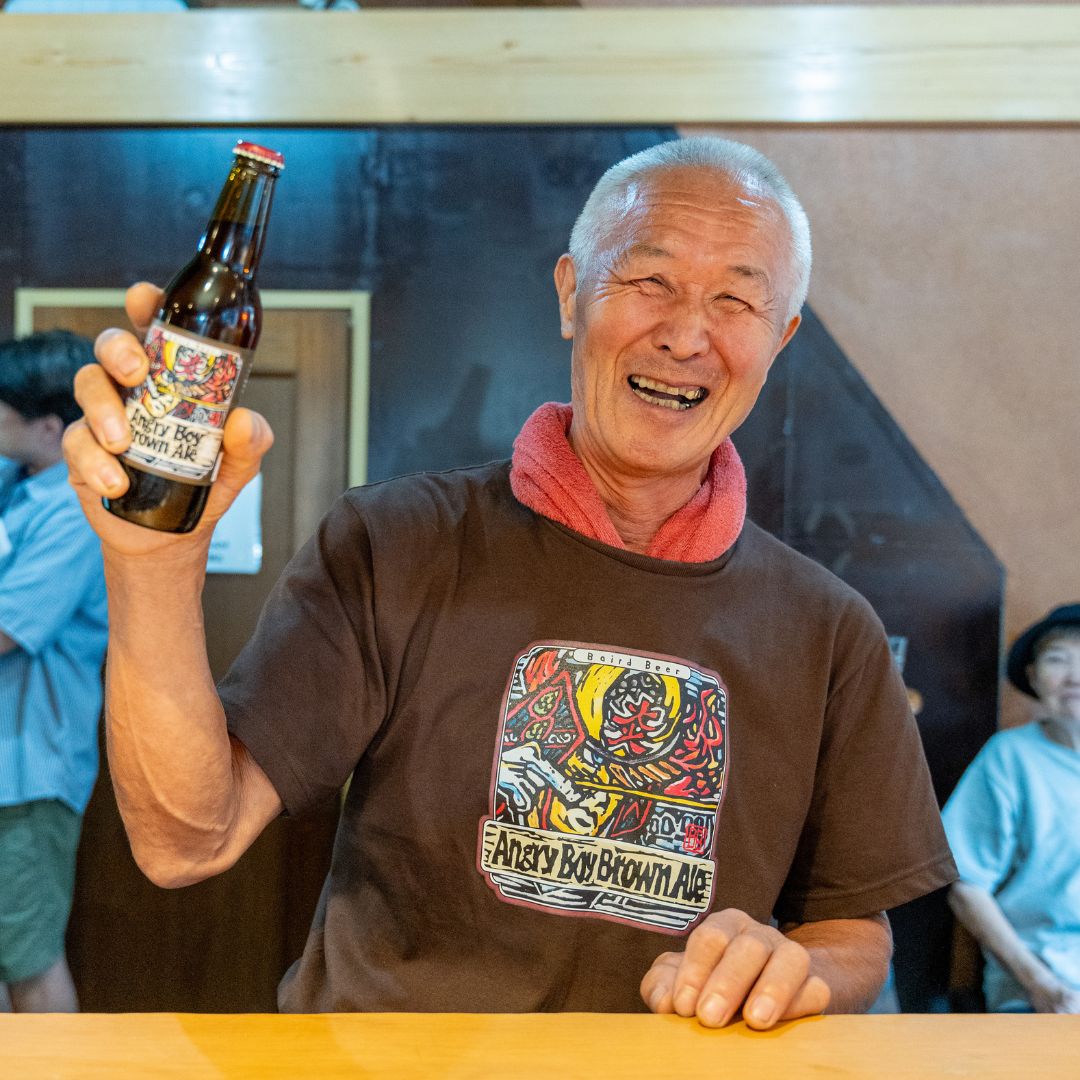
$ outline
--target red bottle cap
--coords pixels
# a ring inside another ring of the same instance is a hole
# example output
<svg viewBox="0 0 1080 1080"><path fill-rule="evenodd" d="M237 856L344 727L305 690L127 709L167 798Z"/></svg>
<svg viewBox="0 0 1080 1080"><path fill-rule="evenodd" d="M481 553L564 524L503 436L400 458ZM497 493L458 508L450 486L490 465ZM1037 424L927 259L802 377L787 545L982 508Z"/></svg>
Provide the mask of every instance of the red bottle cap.
<svg viewBox="0 0 1080 1080"><path fill-rule="evenodd" d="M280 169L284 168L285 160L283 154L250 142L238 141L233 150L235 155L251 158L274 166Z"/></svg>

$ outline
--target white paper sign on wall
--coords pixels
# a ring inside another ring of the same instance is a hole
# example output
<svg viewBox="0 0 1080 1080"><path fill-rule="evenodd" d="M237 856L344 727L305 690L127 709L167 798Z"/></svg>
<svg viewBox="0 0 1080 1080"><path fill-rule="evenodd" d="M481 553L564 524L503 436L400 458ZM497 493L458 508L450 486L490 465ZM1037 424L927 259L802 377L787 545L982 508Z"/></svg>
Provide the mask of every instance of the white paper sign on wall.
<svg viewBox="0 0 1080 1080"><path fill-rule="evenodd" d="M262 557L261 524L261 499L262 475L258 474L240 493L236 500L216 526L211 542L207 568L209 573L257 574L261 568Z"/></svg>

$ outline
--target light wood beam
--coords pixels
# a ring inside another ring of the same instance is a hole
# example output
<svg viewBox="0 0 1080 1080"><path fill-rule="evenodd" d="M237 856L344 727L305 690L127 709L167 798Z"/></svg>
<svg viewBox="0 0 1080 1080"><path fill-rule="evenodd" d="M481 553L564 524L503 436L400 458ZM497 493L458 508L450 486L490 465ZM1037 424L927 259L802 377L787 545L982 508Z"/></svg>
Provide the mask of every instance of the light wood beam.
<svg viewBox="0 0 1080 1080"><path fill-rule="evenodd" d="M1080 120L1080 6L1070 5L827 6L633 9L379 10L345 13L220 10L163 15L0 16L0 124L221 125L428 123L833 123L837 124L1075 122Z"/></svg>

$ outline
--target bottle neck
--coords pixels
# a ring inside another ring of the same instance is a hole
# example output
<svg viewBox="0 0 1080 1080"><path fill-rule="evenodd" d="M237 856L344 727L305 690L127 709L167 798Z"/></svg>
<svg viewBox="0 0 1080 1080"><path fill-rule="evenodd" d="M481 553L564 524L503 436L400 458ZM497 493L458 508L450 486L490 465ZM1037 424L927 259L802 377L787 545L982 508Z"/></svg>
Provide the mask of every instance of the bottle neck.
<svg viewBox="0 0 1080 1080"><path fill-rule="evenodd" d="M277 170L244 160L236 161L223 188L211 219L199 246L200 253L243 277L250 278L255 274L263 248Z"/></svg>

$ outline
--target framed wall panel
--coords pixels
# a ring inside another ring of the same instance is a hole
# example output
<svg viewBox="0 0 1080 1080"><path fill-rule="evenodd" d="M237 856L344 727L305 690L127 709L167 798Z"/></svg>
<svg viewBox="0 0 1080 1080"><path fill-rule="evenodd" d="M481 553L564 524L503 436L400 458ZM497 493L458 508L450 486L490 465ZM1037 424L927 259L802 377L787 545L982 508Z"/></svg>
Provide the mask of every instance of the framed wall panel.
<svg viewBox="0 0 1080 1080"><path fill-rule="evenodd" d="M351 487L365 483L367 478L369 389L370 293L360 291L321 290L260 290L264 309L342 310L348 313L351 330L349 397L348 483ZM23 336L35 330L35 314L43 308L123 308L125 290L98 288L65 289L59 288L16 288L14 330L16 336ZM73 328L90 334L93 328Z"/></svg>

